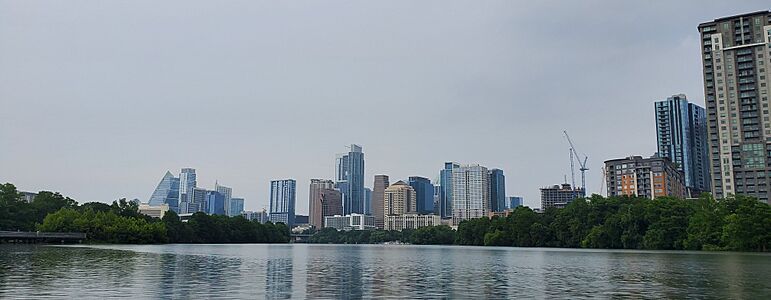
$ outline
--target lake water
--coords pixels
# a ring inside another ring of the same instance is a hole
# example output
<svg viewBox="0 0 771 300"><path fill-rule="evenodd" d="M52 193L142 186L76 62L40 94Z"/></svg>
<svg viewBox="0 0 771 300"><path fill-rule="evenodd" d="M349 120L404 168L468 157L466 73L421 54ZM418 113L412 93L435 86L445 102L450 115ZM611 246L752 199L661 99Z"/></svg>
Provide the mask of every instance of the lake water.
<svg viewBox="0 0 771 300"><path fill-rule="evenodd" d="M771 255L747 253L639 251L438 246L378 245L251 245L115 245L86 247L30 245L0 245L0 298L103 298L107 297L148 298L390 298L572 298L686 298L743 299L771 297Z"/></svg>

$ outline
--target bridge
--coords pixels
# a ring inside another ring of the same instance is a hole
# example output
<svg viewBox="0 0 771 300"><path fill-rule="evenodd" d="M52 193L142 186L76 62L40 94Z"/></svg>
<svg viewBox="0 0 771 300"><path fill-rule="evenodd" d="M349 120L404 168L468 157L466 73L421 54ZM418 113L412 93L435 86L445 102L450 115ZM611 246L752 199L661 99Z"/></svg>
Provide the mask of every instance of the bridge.
<svg viewBox="0 0 771 300"><path fill-rule="evenodd" d="M10 231L0 231L0 241L27 243L42 242L58 242L62 243L67 242L79 242L86 239L86 234L77 232L32 232Z"/></svg>

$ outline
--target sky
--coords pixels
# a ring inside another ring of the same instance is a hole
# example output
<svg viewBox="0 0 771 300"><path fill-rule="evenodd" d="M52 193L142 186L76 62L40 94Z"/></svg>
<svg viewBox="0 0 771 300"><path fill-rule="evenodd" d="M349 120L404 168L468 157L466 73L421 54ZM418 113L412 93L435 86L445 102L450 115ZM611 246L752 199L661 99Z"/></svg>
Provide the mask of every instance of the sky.
<svg viewBox="0 0 771 300"><path fill-rule="evenodd" d="M684 92L691 102L704 106L697 24L723 16L770 9L767 1L14 1L0 0L0 182L11 182L24 191L55 190L82 203L93 201L109 202L121 198L147 200L167 169L177 175L182 167L196 168L199 186L213 188L216 181L233 189L233 196L244 197L246 210L267 209L270 180L290 178L298 180L296 213L307 213L309 179L334 177L334 157L352 143L364 146L366 186L372 187L374 174L388 174L392 182L415 175L435 179L446 160L505 170L507 194L524 196L527 206L540 207L539 187L570 181L569 146L562 132L567 129L578 151L588 156L587 192L601 193L603 161L633 155L651 156L656 150L653 102Z"/></svg>

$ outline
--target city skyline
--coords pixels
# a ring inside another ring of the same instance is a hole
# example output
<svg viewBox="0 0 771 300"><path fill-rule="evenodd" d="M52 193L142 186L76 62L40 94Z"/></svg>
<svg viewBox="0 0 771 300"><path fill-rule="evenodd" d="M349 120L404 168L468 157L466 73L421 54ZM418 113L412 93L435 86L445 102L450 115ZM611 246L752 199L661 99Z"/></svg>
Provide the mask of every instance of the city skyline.
<svg viewBox="0 0 771 300"><path fill-rule="evenodd" d="M76 3L52 7L6 2L0 3L0 33L17 41L0 45L0 50L15 59L0 61L0 100L4 106L0 130L0 182L15 182L22 191L55 190L81 201L109 202L122 197L146 200L162 173L188 167L197 168L199 185L211 186L217 179L238 191L248 211L268 207L270 178L295 178L300 184L296 193L305 200L309 178L334 178L332 155L351 142L366 148L365 187L370 185L373 174L388 174L394 182L418 175L434 180L444 161L460 161L505 169L508 196L522 195L527 206L538 207L538 187L561 183L570 170L561 130L568 129L580 150L589 156L588 193L601 192L603 160L634 155L650 156L656 149L652 99L683 93L698 106L704 106L700 37L695 25L721 17L767 9L763 1L735 3L663 3L653 6L608 2L603 11L580 3L502 3L485 8L446 5L458 14L451 19L418 4L405 9L398 2L367 10L368 4L358 4L345 11L332 5L321 12L336 14L339 26L323 16L306 20L330 35L306 35L307 24L287 28L285 34L304 43L292 43L260 26L262 21L281 24L309 16L311 12L279 4L267 20L245 20L238 7L224 6L203 19L220 26L198 27L188 21L195 15L175 12L176 4L162 4L140 24L128 21L137 13L106 4L101 13L91 13ZM623 119L637 135L610 146L598 137L620 134L613 125ZM255 28L255 34L273 46L225 33L245 27ZM229 122L181 122L191 115L221 115ZM404 112L404 122L373 122L370 114L395 114ZM360 29L348 25L382 17L398 18L404 26L364 22ZM215 43L192 43L189 36L201 32L217 36ZM400 131L410 147L395 146L383 135ZM335 111L348 117L319 122L313 117ZM388 47L379 50L359 41L384 40ZM279 124L286 126L282 136L268 133ZM279 66L271 61L299 61L299 65ZM319 64L309 67L302 57L307 54ZM213 10L193 2L191 11ZM201 144L205 137L229 143ZM297 214L307 214L307 205L297 205ZM314 125L314 132L330 131L334 135L307 134ZM94 35L105 39L105 43L92 44ZM345 57L352 57L361 63L347 65ZM448 148L444 141L465 141ZM542 45L536 53L530 43ZM540 26L519 30L530 23ZM424 35L435 37L422 43Z"/></svg>

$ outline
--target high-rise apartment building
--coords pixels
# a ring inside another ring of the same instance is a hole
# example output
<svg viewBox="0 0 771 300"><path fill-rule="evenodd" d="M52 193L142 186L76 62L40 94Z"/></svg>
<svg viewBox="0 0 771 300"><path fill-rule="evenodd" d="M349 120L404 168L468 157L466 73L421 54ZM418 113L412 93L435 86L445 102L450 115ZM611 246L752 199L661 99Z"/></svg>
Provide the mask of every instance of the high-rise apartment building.
<svg viewBox="0 0 771 300"><path fill-rule="evenodd" d="M360 213L364 213L364 154L360 145L351 144L349 153L343 154L339 154L336 159L336 186L343 194L344 209L345 214Z"/></svg>
<svg viewBox="0 0 771 300"><path fill-rule="evenodd" d="M374 180L372 198L372 209L373 215L375 219L375 224L378 229L384 229L384 192L386 188L390 185L389 181L389 177L386 175L375 175Z"/></svg>
<svg viewBox="0 0 771 300"><path fill-rule="evenodd" d="M322 197L322 190L334 189L334 183L332 180L318 179L311 179L310 183L309 192L309 223L317 228L323 228L323 220Z"/></svg>
<svg viewBox="0 0 771 300"><path fill-rule="evenodd" d="M173 176L168 170L148 200L148 204L151 206L159 206L163 204L167 204L170 210L179 213L179 187L180 183L179 178Z"/></svg>
<svg viewBox="0 0 771 300"><path fill-rule="evenodd" d="M364 213L368 215L372 215L372 189L364 187Z"/></svg>
<svg viewBox="0 0 771 300"><path fill-rule="evenodd" d="M677 166L667 158L659 157L643 158L640 156L632 156L625 158L605 161L607 192L607 196L638 196L647 197L653 199L657 197L668 196L682 198L686 198L686 190L683 172L677 169Z"/></svg>
<svg viewBox="0 0 771 300"><path fill-rule="evenodd" d="M193 201L193 189L197 188L196 174L195 169L189 168L182 168L179 177L179 195L178 199L180 208L179 207L180 213L188 213L190 210L190 206L192 206L188 203Z"/></svg>
<svg viewBox="0 0 771 300"><path fill-rule="evenodd" d="M409 212L414 213L416 212L417 208L416 194L414 189L406 183L400 180L386 188L384 192L384 213L386 216L391 215L401 215Z"/></svg>
<svg viewBox="0 0 771 300"><path fill-rule="evenodd" d="M490 169L489 171L490 191L489 189L490 201L490 211L499 212L505 210L506 202L505 181L505 177L502 170L498 169Z"/></svg>
<svg viewBox="0 0 771 300"><path fill-rule="evenodd" d="M517 207L522 206L524 205L523 198L519 196L510 196L512 197L508 197L508 201L507 204L506 209L512 210L516 208Z"/></svg>
<svg viewBox="0 0 771 300"><path fill-rule="evenodd" d="M440 183L439 215L443 218L451 218L453 215L453 206L452 208L453 200L453 186L452 188L453 179L452 175L454 169L460 168L459 164L451 162L445 162L444 167L440 172Z"/></svg>
<svg viewBox="0 0 771 300"><path fill-rule="evenodd" d="M296 198L295 194L296 190L296 181L293 179L286 179L284 180L275 180L271 181L270 198L270 207L269 209L271 222L276 223L280 222L287 224L290 228L294 225L295 207Z"/></svg>
<svg viewBox="0 0 771 300"><path fill-rule="evenodd" d="M224 210L229 216L230 212L230 207L232 195L232 188L220 185L219 184L218 182L215 182L215 191L218 192L223 195L224 199Z"/></svg>
<svg viewBox="0 0 771 300"><path fill-rule="evenodd" d="M557 185L541 188L541 209L546 209L552 207L563 208L577 198L584 197L585 193L583 189L579 188L572 188L570 184L566 183L561 185Z"/></svg>
<svg viewBox="0 0 771 300"><path fill-rule="evenodd" d="M769 111L769 95L771 91L771 67L771 48L771 11L761 11L716 19L697 26L701 36L704 90L706 100L708 141L713 195L719 199L731 194L741 194L754 196L768 204L771 169L771 115Z"/></svg>
<svg viewBox="0 0 771 300"><path fill-rule="evenodd" d="M416 202L417 212L420 214L434 214L434 187L430 180L427 178L416 176L412 176L408 178L409 185L414 189L416 196Z"/></svg>
<svg viewBox="0 0 771 300"><path fill-rule="evenodd" d="M321 211L321 224L323 228L324 218L328 216L341 215L343 214L343 209L342 194L339 190L335 189L323 189L320 191Z"/></svg>
<svg viewBox="0 0 771 300"><path fill-rule="evenodd" d="M466 165L455 168L452 168L452 213L453 223L456 224L463 220L483 217L488 215L490 202L490 178L487 168L479 165Z"/></svg>
<svg viewBox="0 0 771 300"><path fill-rule="evenodd" d="M204 211L208 214L213 215L226 215L225 206L225 195L217 191L207 191L205 201L205 207Z"/></svg>
<svg viewBox="0 0 771 300"><path fill-rule="evenodd" d="M229 208L230 210L229 215L232 216L238 216L242 214L244 210L244 198L240 198L232 197L230 200L230 204Z"/></svg>
<svg viewBox="0 0 771 300"><path fill-rule="evenodd" d="M678 169L684 173L688 196L697 197L704 192L710 192L710 179L707 137L706 114L704 108L689 102L684 94L670 96L666 100L654 102L657 134L658 155L669 159L676 164Z"/></svg>

